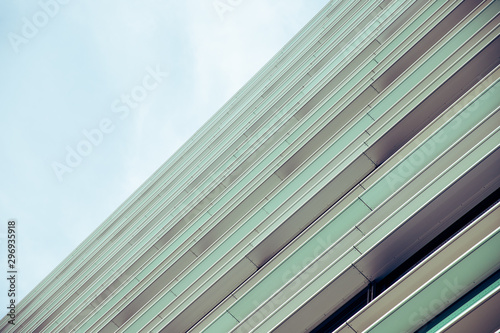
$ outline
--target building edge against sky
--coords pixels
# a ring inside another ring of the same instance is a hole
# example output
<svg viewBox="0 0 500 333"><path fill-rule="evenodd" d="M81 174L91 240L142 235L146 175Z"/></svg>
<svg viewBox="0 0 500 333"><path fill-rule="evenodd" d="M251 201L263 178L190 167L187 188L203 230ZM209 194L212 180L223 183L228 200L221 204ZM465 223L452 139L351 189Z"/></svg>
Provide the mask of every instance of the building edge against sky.
<svg viewBox="0 0 500 333"><path fill-rule="evenodd" d="M500 319L495 311L500 305L500 200L500 112L499 23L500 1L406 0L364 0L356 1L332 1L116 211L17 306L16 325L8 325L8 315L0 322L1 332L351 332L493 332L500 327Z"/></svg>

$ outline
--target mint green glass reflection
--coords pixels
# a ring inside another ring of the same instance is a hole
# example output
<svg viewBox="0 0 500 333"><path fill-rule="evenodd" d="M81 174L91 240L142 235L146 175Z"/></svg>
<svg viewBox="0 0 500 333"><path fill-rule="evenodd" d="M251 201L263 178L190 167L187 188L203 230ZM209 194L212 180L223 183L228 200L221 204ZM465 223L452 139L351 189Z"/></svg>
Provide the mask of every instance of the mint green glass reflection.
<svg viewBox="0 0 500 333"><path fill-rule="evenodd" d="M495 111L500 103L500 96L499 92L500 84L498 80L486 90L476 99L465 108L449 120L443 127L422 143L408 156L396 165L383 177L364 193L361 197L364 202L372 208L376 207L438 156L451 146L455 142L490 114Z"/></svg>

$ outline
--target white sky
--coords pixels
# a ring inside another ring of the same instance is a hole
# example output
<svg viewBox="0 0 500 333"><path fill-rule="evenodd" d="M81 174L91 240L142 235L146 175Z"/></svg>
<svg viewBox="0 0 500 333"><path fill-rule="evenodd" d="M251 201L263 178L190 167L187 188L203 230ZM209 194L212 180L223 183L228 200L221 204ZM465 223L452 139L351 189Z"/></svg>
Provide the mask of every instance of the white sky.
<svg viewBox="0 0 500 333"><path fill-rule="evenodd" d="M326 4L328 0L190 0L184 1L162 0L81 1L71 0L7 0L0 3L0 238L6 236L8 219L17 218L18 302L33 288L156 170ZM74 162L71 172L66 160L69 151L79 149L88 155ZM8 269L5 238L1 241L0 268L5 274ZM6 281L0 287L0 309L8 302ZM94 145L86 147L84 130L94 134ZM94 130L102 123L107 132L100 137ZM218 4L230 10L218 14L213 4ZM150 71L168 73L168 77L161 74L154 80ZM54 162L60 167L58 177L53 167Z"/></svg>

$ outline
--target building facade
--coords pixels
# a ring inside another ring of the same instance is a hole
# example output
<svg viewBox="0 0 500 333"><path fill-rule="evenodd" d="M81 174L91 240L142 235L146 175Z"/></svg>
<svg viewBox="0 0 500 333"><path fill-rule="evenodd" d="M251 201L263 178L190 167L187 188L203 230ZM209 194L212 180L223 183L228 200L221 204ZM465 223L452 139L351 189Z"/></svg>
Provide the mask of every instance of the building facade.
<svg viewBox="0 0 500 333"><path fill-rule="evenodd" d="M18 305L16 326L9 325L7 316L0 323L1 332L345 332L493 332L500 328L500 199L500 65L500 1L484 0L348 0L330 2L284 48L92 234Z"/></svg>

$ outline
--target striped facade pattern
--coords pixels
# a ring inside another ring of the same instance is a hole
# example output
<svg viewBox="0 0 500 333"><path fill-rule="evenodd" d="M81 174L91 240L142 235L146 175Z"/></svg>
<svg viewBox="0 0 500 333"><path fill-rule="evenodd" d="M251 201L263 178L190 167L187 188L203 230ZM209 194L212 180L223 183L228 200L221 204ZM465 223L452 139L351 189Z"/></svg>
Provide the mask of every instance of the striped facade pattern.
<svg viewBox="0 0 500 333"><path fill-rule="evenodd" d="M330 2L297 35L148 180L17 306L17 325L8 325L6 316L0 324L1 332L372 332L493 332L500 327L500 284L500 66L500 0L347 0Z"/></svg>

